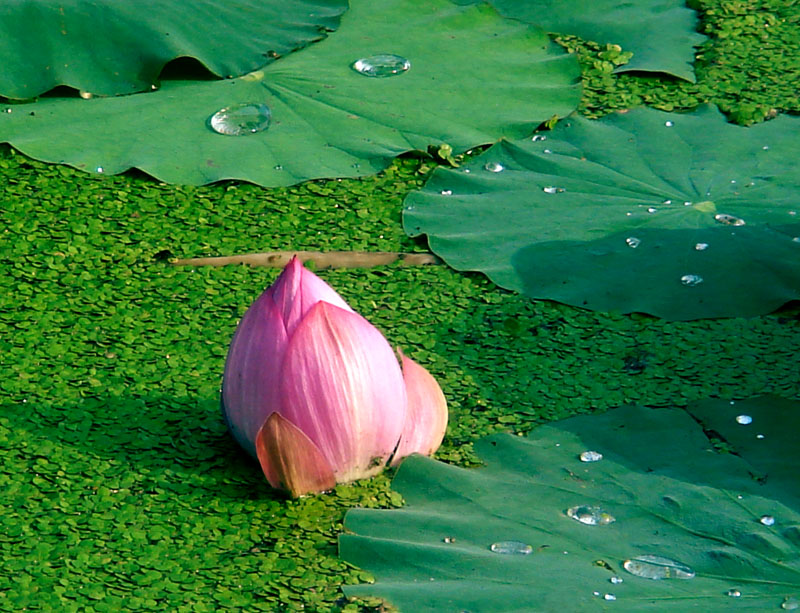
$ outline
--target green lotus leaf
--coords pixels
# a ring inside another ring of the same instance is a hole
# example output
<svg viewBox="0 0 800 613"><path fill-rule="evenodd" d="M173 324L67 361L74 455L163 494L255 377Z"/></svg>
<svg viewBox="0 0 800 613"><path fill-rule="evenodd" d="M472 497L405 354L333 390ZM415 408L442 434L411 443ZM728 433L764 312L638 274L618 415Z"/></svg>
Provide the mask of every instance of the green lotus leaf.
<svg viewBox="0 0 800 613"><path fill-rule="evenodd" d="M666 73L694 82L694 49L705 41L706 37L697 32L698 20L696 12L686 6L683 0L639 0L635 2L617 0L488 0L501 14L539 26L550 32L573 35L603 44L617 44L634 55L629 62L617 68L615 72L640 71ZM455 0L464 5L473 0Z"/></svg>
<svg viewBox="0 0 800 613"><path fill-rule="evenodd" d="M458 7L445 0L355 1L335 35L238 79L212 82L165 82L159 91L124 97L93 99L44 99L34 104L10 106L11 113L0 113L0 138L33 158L69 164L90 171L118 173L134 166L164 181L199 184L225 179L241 179L264 185L287 185L313 178L366 175L384 169L397 154L416 149L425 150L431 143L447 143L458 151L503 137L520 137L554 114L566 115L577 106L579 95L577 60L549 41L546 34L521 23L499 17L490 7ZM266 105L271 113L269 127L250 123L242 136L217 134L208 123L218 110L239 105ZM366 76L350 66L357 60L390 53L410 62L410 69L382 78Z"/></svg>
<svg viewBox="0 0 800 613"><path fill-rule="evenodd" d="M132 2L71 0L56 3L39 0L11 0L0 4L0 56L4 61L0 73L0 96L15 99L29 99L62 84L87 92L104 95L124 94L151 90L166 62L181 57L195 57L217 76L239 76L263 66L269 58L287 53L322 37L324 30L334 30L347 5L345 0L301 0L297 2L258 2L251 0L176 2L159 2L151 0Z"/></svg>
<svg viewBox="0 0 800 613"><path fill-rule="evenodd" d="M800 297L800 170L795 162L800 152L800 122L787 116L747 128L728 123L715 107L704 107L691 114L665 113L644 108L594 121L576 117L560 122L553 131L515 142L500 142L459 170L437 170L422 191L407 196L403 222L409 235L427 234L431 248L457 270L481 270L499 285L528 295L592 309L644 312L675 320L763 314Z"/></svg>
<svg viewBox="0 0 800 613"><path fill-rule="evenodd" d="M475 449L488 466L466 470L416 455L403 462L392 486L406 498L406 507L396 510L350 510L345 517L346 534L340 535L340 555L347 561L370 571L378 582L345 588L347 596L380 596L406 612L425 613L444 610L491 613L571 611L682 612L770 611L793 607L800 593L800 512L785 502L781 491L769 490L754 476L746 457L715 451L700 426L684 410L623 407L600 415L580 416L537 428L526 438L502 434L479 440ZM772 454L787 457L795 455L795 444L771 446ZM603 455L599 461L583 462L581 456L590 451ZM800 403L794 401L793 412L800 412Z"/></svg>

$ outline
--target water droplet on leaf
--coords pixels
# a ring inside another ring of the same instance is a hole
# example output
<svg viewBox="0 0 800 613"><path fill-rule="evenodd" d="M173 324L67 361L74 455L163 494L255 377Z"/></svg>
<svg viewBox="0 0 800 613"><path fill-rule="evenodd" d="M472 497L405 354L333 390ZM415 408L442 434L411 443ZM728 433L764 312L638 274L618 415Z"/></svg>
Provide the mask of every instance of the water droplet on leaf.
<svg viewBox="0 0 800 613"><path fill-rule="evenodd" d="M742 414L737 416L736 415L735 421L739 424L743 425L747 425L752 423L753 419L750 415Z"/></svg>
<svg viewBox="0 0 800 613"><path fill-rule="evenodd" d="M800 609L800 600L793 596L789 597L786 597L781 604L781 608L785 610L795 610Z"/></svg>
<svg viewBox="0 0 800 613"><path fill-rule="evenodd" d="M581 523L594 526L599 525L607 525L616 521L615 517L608 513L599 506L579 505L569 508L566 512L567 516Z"/></svg>
<svg viewBox="0 0 800 613"><path fill-rule="evenodd" d="M488 171L497 173L501 172L506 168L502 164L495 162L489 162L484 165L484 169Z"/></svg>
<svg viewBox="0 0 800 613"><path fill-rule="evenodd" d="M451 544L455 542L457 542L456 541L455 537L451 537L447 536L449 537L445 537L442 539L444 543Z"/></svg>
<svg viewBox="0 0 800 613"><path fill-rule="evenodd" d="M453 194L452 190L443 190L439 193L441 193L441 195L448 196Z"/></svg>
<svg viewBox="0 0 800 613"><path fill-rule="evenodd" d="M539 134L536 134L532 136L531 140L534 142L541 142L547 140L547 136Z"/></svg>
<svg viewBox="0 0 800 613"><path fill-rule="evenodd" d="M548 149L544 149L543 152L545 154L552 154L552 150Z"/></svg>
<svg viewBox="0 0 800 613"><path fill-rule="evenodd" d="M765 435L763 434L757 434L756 437L758 439L764 439L765 437Z"/></svg>
<svg viewBox="0 0 800 613"><path fill-rule="evenodd" d="M691 287L696 286L703 282L703 278L701 276L694 274L688 274L682 276L680 280L683 285Z"/></svg>
<svg viewBox="0 0 800 613"><path fill-rule="evenodd" d="M607 601L614 601L617 599L615 595L613 594L607 593L602 597Z"/></svg>
<svg viewBox="0 0 800 613"><path fill-rule="evenodd" d="M707 249L709 245L707 244L709 243L696 243L694 249L698 251L702 251Z"/></svg>
<svg viewBox="0 0 800 613"><path fill-rule="evenodd" d="M726 594L727 596L736 598L741 597L741 593L740 590L736 589L730 589Z"/></svg>
<svg viewBox="0 0 800 613"><path fill-rule="evenodd" d="M767 526L771 526L775 524L775 520L774 516L770 515L764 515L760 517L759 522L764 525Z"/></svg>
<svg viewBox="0 0 800 613"><path fill-rule="evenodd" d="M96 172L100 173L104 173L104 168L102 167L97 167L96 170Z"/></svg>
<svg viewBox="0 0 800 613"><path fill-rule="evenodd" d="M694 577L695 573L691 568L684 564L672 559L657 555L645 554L623 561L623 568L631 574L644 578L656 580L665 579L690 579Z"/></svg>
<svg viewBox="0 0 800 613"><path fill-rule="evenodd" d="M527 555L533 552L533 548L529 545L519 541L503 541L494 543L490 547L491 551L501 554L510 554Z"/></svg>
<svg viewBox="0 0 800 613"><path fill-rule="evenodd" d="M671 203L673 202L669 199L662 201L662 204L667 205L673 204Z"/></svg>
<svg viewBox="0 0 800 613"><path fill-rule="evenodd" d="M404 73L410 69L411 65L410 61L404 57L392 54L379 54L357 60L351 64L351 68L364 76L381 78L385 77L389 77Z"/></svg>
<svg viewBox="0 0 800 613"><path fill-rule="evenodd" d="M650 207L646 210L650 213L654 213L657 212L657 209L654 207Z"/></svg>
<svg viewBox="0 0 800 613"><path fill-rule="evenodd" d="M544 192L549 194L562 193L566 190L565 189L560 187L552 186L547 186L543 188Z"/></svg>
<svg viewBox="0 0 800 613"><path fill-rule="evenodd" d="M220 109L209 118L209 126L216 132L224 135L239 136L252 134L266 130L269 126L271 115L269 107L262 103L244 103Z"/></svg>
<svg viewBox="0 0 800 613"><path fill-rule="evenodd" d="M674 122L670 121L666 121L664 125L667 127L672 127L674 126Z"/></svg>
<svg viewBox="0 0 800 613"><path fill-rule="evenodd" d="M745 225L745 221L742 219L728 214L720 213L715 215L715 220L724 225L741 226Z"/></svg>
<svg viewBox="0 0 800 613"><path fill-rule="evenodd" d="M594 462L599 461L603 459L602 453L596 451L588 450L581 453L579 457L580 461L585 462Z"/></svg>
<svg viewBox="0 0 800 613"><path fill-rule="evenodd" d="M618 584L623 583L624 580L621 577L617 576L613 576L608 580L613 584Z"/></svg>
<svg viewBox="0 0 800 613"><path fill-rule="evenodd" d="M632 248L636 248L640 245L641 241L639 238L635 237L629 237L625 239L625 241L628 246Z"/></svg>

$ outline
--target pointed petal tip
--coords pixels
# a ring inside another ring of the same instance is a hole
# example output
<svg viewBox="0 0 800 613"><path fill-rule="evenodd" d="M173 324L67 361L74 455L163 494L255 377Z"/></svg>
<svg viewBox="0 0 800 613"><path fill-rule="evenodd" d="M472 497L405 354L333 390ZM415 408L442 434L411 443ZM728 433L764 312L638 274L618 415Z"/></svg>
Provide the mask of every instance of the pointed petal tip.
<svg viewBox="0 0 800 613"><path fill-rule="evenodd" d="M294 498L305 494L318 493L331 489L336 485L336 479L329 463L318 448L297 426L277 413L272 413L258 432L256 440L256 449L258 458L265 476L272 487L286 491Z"/></svg>

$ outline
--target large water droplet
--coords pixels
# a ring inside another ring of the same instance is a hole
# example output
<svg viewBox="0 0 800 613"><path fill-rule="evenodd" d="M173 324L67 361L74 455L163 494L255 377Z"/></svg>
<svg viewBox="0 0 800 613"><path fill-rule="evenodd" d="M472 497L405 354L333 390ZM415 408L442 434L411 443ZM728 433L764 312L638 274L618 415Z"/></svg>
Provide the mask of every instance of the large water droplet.
<svg viewBox="0 0 800 613"><path fill-rule="evenodd" d="M617 599L615 595L613 594L607 593L602 597L607 601L614 601Z"/></svg>
<svg viewBox="0 0 800 613"><path fill-rule="evenodd" d="M209 118L209 126L216 132L220 134L235 136L248 135L266 130L269 126L271 115L269 107L262 103L244 103L220 109Z"/></svg>
<svg viewBox="0 0 800 613"><path fill-rule="evenodd" d="M625 241L628 246L632 248L637 248L641 243L641 239L640 239L636 237L629 237L625 239Z"/></svg>
<svg viewBox="0 0 800 613"><path fill-rule="evenodd" d="M668 205L672 204L672 200L668 199L667 199L662 202L663 205Z"/></svg>
<svg viewBox="0 0 800 613"><path fill-rule="evenodd" d="M547 140L547 136L540 134L536 134L532 136L531 140L534 142L541 142Z"/></svg>
<svg viewBox="0 0 800 613"><path fill-rule="evenodd" d="M745 225L745 221L742 219L732 215L721 213L715 215L715 220L724 225L741 226Z"/></svg>
<svg viewBox="0 0 800 613"><path fill-rule="evenodd" d="M654 207L649 207L647 210L648 213L653 213L657 212L657 209Z"/></svg>
<svg viewBox="0 0 800 613"><path fill-rule="evenodd" d="M385 77L389 77L404 73L410 69L411 65L410 61L404 57L392 54L379 54L359 59L351 64L351 68L364 76L381 78Z"/></svg>
<svg viewBox="0 0 800 613"><path fill-rule="evenodd" d="M800 600L793 596L789 597L786 597L781 604L781 608L785 610L795 610L800 609Z"/></svg>
<svg viewBox="0 0 800 613"><path fill-rule="evenodd" d="M666 121L664 125L667 127L672 127L674 126L674 122L670 121Z"/></svg>
<svg viewBox="0 0 800 613"><path fill-rule="evenodd" d="M739 424L744 425L748 425L752 423L753 419L750 415L742 414L737 416L736 415L735 421Z"/></svg>
<svg viewBox="0 0 800 613"><path fill-rule="evenodd" d="M726 594L727 596L737 598L742 596L741 591L737 589L729 589Z"/></svg>
<svg viewBox="0 0 800 613"><path fill-rule="evenodd" d="M562 193L566 190L565 189L560 187L552 186L547 186L543 188L544 192L549 194Z"/></svg>
<svg viewBox="0 0 800 613"><path fill-rule="evenodd" d="M594 462L599 461L603 459L602 453L592 450L588 450L581 453L579 457L580 461L585 462Z"/></svg>
<svg viewBox="0 0 800 613"><path fill-rule="evenodd" d="M645 554L623 561L623 568L631 574L644 578L656 580L665 579L690 579L694 577L695 573L691 568L684 564L672 559L657 555Z"/></svg>
<svg viewBox="0 0 800 613"><path fill-rule="evenodd" d="M441 190L441 195L446 196L452 195L452 190Z"/></svg>
<svg viewBox="0 0 800 613"><path fill-rule="evenodd" d="M599 525L607 525L617 521L614 517L599 506L580 505L569 508L566 512L567 516L581 523L594 526Z"/></svg>
<svg viewBox="0 0 800 613"><path fill-rule="evenodd" d="M700 242L702 243L696 243L694 249L698 251L702 251L707 249L709 245L707 244L709 243L704 243Z"/></svg>
<svg viewBox="0 0 800 613"><path fill-rule="evenodd" d="M503 165L497 162L488 162L484 165L484 169L488 171L497 173L502 172L505 168Z"/></svg>
<svg viewBox="0 0 800 613"><path fill-rule="evenodd" d="M529 545L519 541L503 541L494 543L490 547L491 551L501 554L510 554L527 555L533 552L533 548Z"/></svg>
<svg viewBox="0 0 800 613"><path fill-rule="evenodd" d="M759 522L764 525L767 526L771 526L775 524L775 520L774 516L770 515L764 515L760 517Z"/></svg>
<svg viewBox="0 0 800 613"><path fill-rule="evenodd" d="M683 276L679 279L683 285L691 287L696 286L703 282L703 278L701 276L694 274L688 274Z"/></svg>

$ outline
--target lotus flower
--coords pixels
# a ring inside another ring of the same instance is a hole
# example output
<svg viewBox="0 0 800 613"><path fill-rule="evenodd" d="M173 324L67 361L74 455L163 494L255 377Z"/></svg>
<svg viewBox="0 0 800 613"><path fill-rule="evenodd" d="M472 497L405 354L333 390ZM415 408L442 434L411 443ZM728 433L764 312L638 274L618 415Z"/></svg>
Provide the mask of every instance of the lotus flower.
<svg viewBox="0 0 800 613"><path fill-rule="evenodd" d="M293 258L273 285L266 290L245 313L231 342L224 371L222 406L230 430L241 446L258 459L269 484L296 496L330 489L337 483L368 477L380 471L390 460L393 464L411 453L432 454L442 442L447 422L446 400L438 384L425 369L401 354L402 369L392 348L378 330L348 306L332 288Z"/></svg>

